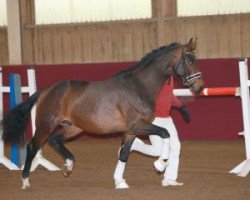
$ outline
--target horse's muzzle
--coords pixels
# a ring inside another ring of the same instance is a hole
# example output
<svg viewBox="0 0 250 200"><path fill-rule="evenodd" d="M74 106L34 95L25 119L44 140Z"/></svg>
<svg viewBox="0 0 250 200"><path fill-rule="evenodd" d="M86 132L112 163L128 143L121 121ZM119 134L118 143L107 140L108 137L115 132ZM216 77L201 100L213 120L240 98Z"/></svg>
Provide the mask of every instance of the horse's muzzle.
<svg viewBox="0 0 250 200"><path fill-rule="evenodd" d="M197 79L191 86L190 88L192 92L194 92L195 95L199 95L202 91L204 88L204 84L203 79Z"/></svg>

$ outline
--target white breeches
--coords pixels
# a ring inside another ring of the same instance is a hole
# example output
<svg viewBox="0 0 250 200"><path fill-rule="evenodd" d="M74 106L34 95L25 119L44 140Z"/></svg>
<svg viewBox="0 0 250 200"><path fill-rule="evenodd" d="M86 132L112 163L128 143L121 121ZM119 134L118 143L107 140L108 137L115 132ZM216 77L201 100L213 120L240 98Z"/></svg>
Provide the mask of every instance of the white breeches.
<svg viewBox="0 0 250 200"><path fill-rule="evenodd" d="M179 164L179 158L181 146L178 136L178 134L172 119L171 117L163 118L159 118L157 116L153 122L153 124L167 129L170 135L170 139L164 139L164 140L160 137L156 135L150 135L149 137L151 144L151 145L146 144L142 143L136 143L132 145L132 150L134 150L142 153L147 155L160 157L162 159L168 159L168 165L165 171L164 178L166 179L175 180L177 179Z"/></svg>

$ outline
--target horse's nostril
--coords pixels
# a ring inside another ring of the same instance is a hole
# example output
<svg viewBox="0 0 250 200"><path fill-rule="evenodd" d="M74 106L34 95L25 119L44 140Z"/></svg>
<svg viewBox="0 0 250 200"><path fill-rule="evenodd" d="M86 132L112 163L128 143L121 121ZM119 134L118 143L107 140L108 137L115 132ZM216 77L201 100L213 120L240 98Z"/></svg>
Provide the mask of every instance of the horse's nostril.
<svg viewBox="0 0 250 200"><path fill-rule="evenodd" d="M204 88L204 86L200 86L200 87L197 92L197 94L200 94Z"/></svg>
<svg viewBox="0 0 250 200"><path fill-rule="evenodd" d="M204 86L202 85L196 88L194 88L192 89L195 94L195 95L199 95L202 91L204 88Z"/></svg>

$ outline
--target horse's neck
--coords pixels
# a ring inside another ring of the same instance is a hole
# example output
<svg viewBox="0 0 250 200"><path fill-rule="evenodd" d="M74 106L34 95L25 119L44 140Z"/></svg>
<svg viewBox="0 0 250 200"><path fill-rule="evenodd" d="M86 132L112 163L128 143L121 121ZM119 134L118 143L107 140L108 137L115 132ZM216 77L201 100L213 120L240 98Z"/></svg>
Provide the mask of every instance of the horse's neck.
<svg viewBox="0 0 250 200"><path fill-rule="evenodd" d="M182 54L182 46L179 46L181 47L175 49L172 51L168 53L163 54L157 58L151 63L147 66L138 70L136 73L140 74L139 79L141 84L145 86L144 88L147 92L146 93L149 99L150 97L153 102L158 96L163 86L167 80L169 80L170 76L173 75L173 67L178 63L180 58Z"/></svg>
<svg viewBox="0 0 250 200"><path fill-rule="evenodd" d="M170 61L160 62L156 60L156 61L151 63L150 66L148 66L137 71L134 76L135 77L135 81L139 83L140 87L148 100L154 102L161 90L166 81L170 78L172 70L171 69L173 63Z"/></svg>

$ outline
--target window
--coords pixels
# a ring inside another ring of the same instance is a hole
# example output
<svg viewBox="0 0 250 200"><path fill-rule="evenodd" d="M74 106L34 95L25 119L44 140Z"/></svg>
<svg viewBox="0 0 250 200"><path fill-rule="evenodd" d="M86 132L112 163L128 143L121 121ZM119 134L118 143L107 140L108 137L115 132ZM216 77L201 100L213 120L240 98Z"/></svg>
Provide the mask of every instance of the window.
<svg viewBox="0 0 250 200"><path fill-rule="evenodd" d="M92 22L109 21L120 20L143 19L152 18L152 9L151 0L35 0L35 12L36 24L52 24L69 23Z"/></svg>
<svg viewBox="0 0 250 200"><path fill-rule="evenodd" d="M250 13L250 0L177 0L177 16L192 16L213 15L228 14L245 13Z"/></svg>
<svg viewBox="0 0 250 200"><path fill-rule="evenodd" d="M6 0L0 0L0 27L5 26L7 26L7 13Z"/></svg>

